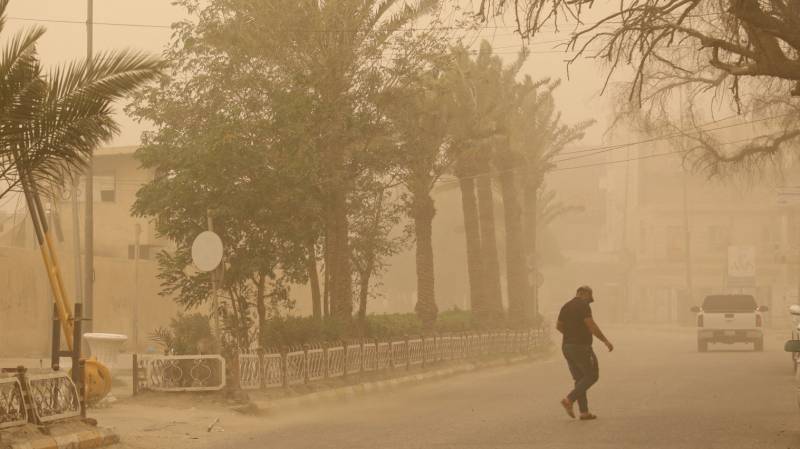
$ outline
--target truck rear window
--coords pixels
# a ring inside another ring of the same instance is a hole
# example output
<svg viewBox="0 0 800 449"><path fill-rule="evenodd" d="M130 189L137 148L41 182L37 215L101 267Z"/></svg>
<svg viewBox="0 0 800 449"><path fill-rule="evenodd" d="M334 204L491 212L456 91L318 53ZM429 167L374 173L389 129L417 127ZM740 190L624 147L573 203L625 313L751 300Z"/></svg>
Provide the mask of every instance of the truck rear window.
<svg viewBox="0 0 800 449"><path fill-rule="evenodd" d="M715 295L711 296L707 296L704 301L702 307L704 312L751 312L755 310L757 306L754 298L750 295Z"/></svg>

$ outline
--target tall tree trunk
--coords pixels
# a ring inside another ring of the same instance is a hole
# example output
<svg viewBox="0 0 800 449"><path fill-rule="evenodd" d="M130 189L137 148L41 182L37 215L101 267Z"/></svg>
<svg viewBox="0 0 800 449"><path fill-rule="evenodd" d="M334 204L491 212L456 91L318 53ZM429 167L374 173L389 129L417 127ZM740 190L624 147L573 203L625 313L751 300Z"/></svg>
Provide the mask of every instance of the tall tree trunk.
<svg viewBox="0 0 800 449"><path fill-rule="evenodd" d="M353 305L352 300L352 278L348 238L349 225L347 215L346 192L340 187L332 191L331 214L332 237L331 260L331 292L330 305L332 317L351 319Z"/></svg>
<svg viewBox="0 0 800 449"><path fill-rule="evenodd" d="M477 187L481 240L481 252L484 263L486 301L491 320L496 323L500 322L504 315L499 262L494 221L494 202L490 176L478 176L476 183Z"/></svg>
<svg viewBox="0 0 800 449"><path fill-rule="evenodd" d="M319 278L317 268L317 260L315 242L313 238L310 238L307 244L307 249L308 253L307 258L307 268L311 290L313 318L319 322L322 318L322 309L320 289Z"/></svg>
<svg viewBox="0 0 800 449"><path fill-rule="evenodd" d="M435 299L434 270L434 258L432 244L432 223L435 213L434 201L430 196L428 186L425 184L415 187L413 195L413 214L416 244L417 302L415 306L415 310L422 323L425 330L429 331L433 329L437 318L438 310Z"/></svg>
<svg viewBox="0 0 800 449"><path fill-rule="evenodd" d="M267 347L267 311L265 295L265 290L266 276L258 273L256 281L256 306L258 322L258 341L261 348Z"/></svg>
<svg viewBox="0 0 800 449"><path fill-rule="evenodd" d="M524 325L527 317L526 304L530 296L525 253L525 237L522 222L522 209L513 171L506 171L499 178L504 210L506 257L507 289L509 309L509 318L516 327Z"/></svg>
<svg viewBox="0 0 800 449"><path fill-rule="evenodd" d="M326 227L323 251L323 274L324 278L323 293L323 304L322 309L323 317L327 317L330 316L330 290L331 292L330 283L331 283L330 276L330 263L329 238L330 233L328 231Z"/></svg>
<svg viewBox="0 0 800 449"><path fill-rule="evenodd" d="M538 224L538 192L540 183L535 182L535 180L527 180L524 193L525 215L525 227L527 231L525 249L525 253L529 278L532 280L527 303L527 317L530 323L538 323L540 319L538 304L538 294L539 282L537 252Z"/></svg>
<svg viewBox="0 0 800 449"><path fill-rule="evenodd" d="M366 326L366 319L368 294L372 268L371 268L359 275L359 297L358 320L363 330Z"/></svg>
<svg viewBox="0 0 800 449"><path fill-rule="evenodd" d="M488 310L485 298L484 281L484 271L481 253L481 243L476 192L474 178L464 176L459 179L461 193L466 241L468 277L470 289L470 305L476 321L480 327L488 324Z"/></svg>

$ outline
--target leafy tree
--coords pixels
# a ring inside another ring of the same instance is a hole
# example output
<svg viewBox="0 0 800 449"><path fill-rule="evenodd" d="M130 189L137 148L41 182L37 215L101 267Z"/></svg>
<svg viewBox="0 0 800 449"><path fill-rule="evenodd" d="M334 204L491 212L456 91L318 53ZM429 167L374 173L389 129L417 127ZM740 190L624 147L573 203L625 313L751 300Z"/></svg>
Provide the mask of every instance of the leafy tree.
<svg viewBox="0 0 800 449"><path fill-rule="evenodd" d="M290 81L294 89L310 101L304 119L299 123L311 140L304 155L314 168L308 179L317 193L316 198L322 207L327 294L330 298L332 315L341 318L350 318L352 311L352 276L348 200L355 188L354 182L370 164L386 162L385 158L376 156L375 151L386 147L379 142L385 129L381 124L384 118L378 109L380 98L391 79L387 74L385 55L392 52L396 33L422 16L433 11L438 4L437 0L421 0L413 5L399 0L348 0L320 2L237 0L212 2L211 10L220 13L220 38L230 40L248 49L250 56L262 57L273 65L276 72Z"/></svg>
<svg viewBox="0 0 800 449"><path fill-rule="evenodd" d="M354 281L358 295L358 319L362 328L366 325L367 305L372 284L377 282L380 275L388 268L387 259L403 250L407 239L405 235L393 235L401 219L403 205L391 197L391 192L385 185L376 187L359 189L353 196L352 216L350 220L352 261L354 269Z"/></svg>
<svg viewBox="0 0 800 449"><path fill-rule="evenodd" d="M305 281L308 236L312 231L316 204L296 201L309 193L304 172L292 154L302 143L283 138L279 148L275 138L292 132L283 128L284 122L274 117L276 109L294 111L302 107L304 98L285 92L282 80L271 75L266 64L244 58L215 39L216 35L207 31L206 15L200 12L197 24L184 22L177 25L175 35L165 54L171 65L170 74L138 94L128 110L135 116L153 123L157 130L143 134L143 144L136 154L143 167L154 169L158 176L139 191L133 209L135 214L154 218L157 232L173 241L176 246L174 253L163 252L159 257L163 294L174 294L179 303L190 310L212 299L211 274L191 272L191 244L196 235L207 229L209 216L225 247L224 275L217 277L222 292L220 307L214 311L222 319L229 350L247 349L254 338L250 331L255 313L262 338L269 313L278 306L290 306L286 286L289 281ZM275 129L285 130L279 135Z"/></svg>

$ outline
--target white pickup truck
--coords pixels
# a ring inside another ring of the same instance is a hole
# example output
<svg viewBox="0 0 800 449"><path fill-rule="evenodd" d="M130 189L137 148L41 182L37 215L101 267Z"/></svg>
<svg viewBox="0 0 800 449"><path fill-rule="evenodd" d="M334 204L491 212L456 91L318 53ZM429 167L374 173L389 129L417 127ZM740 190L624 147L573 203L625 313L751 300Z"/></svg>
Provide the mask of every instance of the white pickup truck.
<svg viewBox="0 0 800 449"><path fill-rule="evenodd" d="M791 322L791 340L795 341L800 340L800 305L794 304L789 307L790 316ZM792 357L792 365L794 370L796 374L798 370L798 363L800 363L800 352L795 352L789 351Z"/></svg>
<svg viewBox="0 0 800 449"><path fill-rule="evenodd" d="M702 307L692 307L692 311L697 313L697 343L699 352L706 352L710 343L723 343L727 344L740 343L753 343L755 351L763 351L763 318L762 313L769 309L765 306L758 306L753 296L741 294L734 294L730 295L712 295L705 298Z"/></svg>

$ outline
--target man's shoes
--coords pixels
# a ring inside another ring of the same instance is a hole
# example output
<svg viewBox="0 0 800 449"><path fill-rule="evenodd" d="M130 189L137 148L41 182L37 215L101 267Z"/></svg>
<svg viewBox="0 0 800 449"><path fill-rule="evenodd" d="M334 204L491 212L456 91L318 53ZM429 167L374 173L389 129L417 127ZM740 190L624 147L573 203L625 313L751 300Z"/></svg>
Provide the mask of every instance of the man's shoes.
<svg viewBox="0 0 800 449"><path fill-rule="evenodd" d="M573 402L566 398L560 401L561 404L564 409L568 415L569 416L574 419L576 417L573 408Z"/></svg>
<svg viewBox="0 0 800 449"><path fill-rule="evenodd" d="M581 420L593 420L597 419L597 416L590 413L586 413L588 414L583 414L578 418Z"/></svg>

